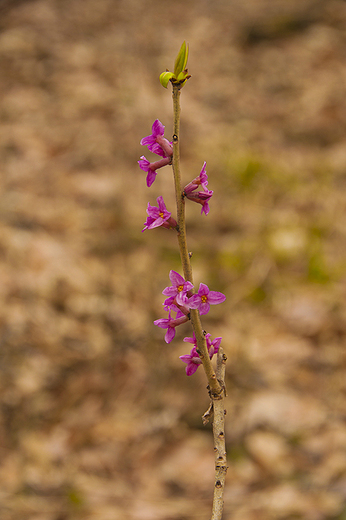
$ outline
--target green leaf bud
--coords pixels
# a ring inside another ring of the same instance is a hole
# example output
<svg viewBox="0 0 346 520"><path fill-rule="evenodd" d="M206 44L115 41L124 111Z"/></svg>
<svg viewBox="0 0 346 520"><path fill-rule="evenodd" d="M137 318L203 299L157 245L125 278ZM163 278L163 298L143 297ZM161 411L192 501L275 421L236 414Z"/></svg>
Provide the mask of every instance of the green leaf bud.
<svg viewBox="0 0 346 520"><path fill-rule="evenodd" d="M188 74L187 75L186 71L184 71L180 73L176 79L176 81L180 83L181 82L182 82L187 78Z"/></svg>
<svg viewBox="0 0 346 520"><path fill-rule="evenodd" d="M160 77L160 82L164 88L167 88L168 84L168 83L174 76L175 75L171 72L168 71L161 73L159 79Z"/></svg>

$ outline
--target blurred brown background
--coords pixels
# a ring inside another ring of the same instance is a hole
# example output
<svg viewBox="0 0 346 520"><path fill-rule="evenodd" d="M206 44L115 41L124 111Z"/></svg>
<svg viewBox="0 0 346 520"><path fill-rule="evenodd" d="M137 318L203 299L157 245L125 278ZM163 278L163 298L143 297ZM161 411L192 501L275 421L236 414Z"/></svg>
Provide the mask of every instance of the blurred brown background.
<svg viewBox="0 0 346 520"><path fill-rule="evenodd" d="M215 337L221 335L227 356L227 436L229 463L224 518L228 520L346 520L346 362L344 342L346 331L346 215L346 2L339 0L177 0L46 0L30 1L0 0L0 249L1 325L0 520L181 520L210 518L214 464L210 426L202 427L201 416L209 405L202 369L189 379L178 356L190 352L182 338L191 334L189 324L181 326L169 347L152 320L165 316L161 306L170 268L181 271L175 233L162 229L141 233L148 200L153 205L160 194L175 215L172 176L167 166L149 190L137 162L140 155L152 156L138 144L157 117L166 125L166 137L172 134L171 94L159 85L158 74L172 66L183 39L190 43L189 72L193 75L182 92L182 168L185 184L198 174L205 159L213 196L209 217L200 216L200 207L191 203L187 208L189 248L193 251L195 286L202 281L227 295L226 303L212 308L202 325Z"/></svg>

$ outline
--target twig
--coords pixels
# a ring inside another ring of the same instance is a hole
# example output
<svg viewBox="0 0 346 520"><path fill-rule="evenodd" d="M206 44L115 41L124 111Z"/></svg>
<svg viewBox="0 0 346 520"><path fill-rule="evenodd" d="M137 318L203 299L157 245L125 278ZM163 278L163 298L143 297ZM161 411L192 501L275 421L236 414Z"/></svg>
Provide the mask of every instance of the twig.
<svg viewBox="0 0 346 520"><path fill-rule="evenodd" d="M212 399L208 409L207 410L202 416L202 420L203 424L204 425L208 424L209 420L211 417L213 413L213 402Z"/></svg>

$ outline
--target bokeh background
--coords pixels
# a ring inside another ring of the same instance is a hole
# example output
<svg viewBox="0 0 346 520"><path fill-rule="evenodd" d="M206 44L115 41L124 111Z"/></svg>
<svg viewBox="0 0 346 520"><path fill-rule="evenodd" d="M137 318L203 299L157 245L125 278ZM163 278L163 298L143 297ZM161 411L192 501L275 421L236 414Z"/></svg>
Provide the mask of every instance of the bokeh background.
<svg viewBox="0 0 346 520"><path fill-rule="evenodd" d="M209 406L203 370L188 378L178 357L190 350L182 339L190 334L189 323L181 327L169 347L163 341L164 332L153 325L153 320L164 316L161 291L167 286L169 269L181 271L175 233L160 228L142 233L146 206L160 195L175 214L171 168L162 169L150 190L137 163L141 154L151 155L138 144L157 117L166 125L166 137L172 134L171 94L159 85L158 74L170 67L184 39L190 44L189 71L192 75L182 92L182 171L185 184L197 175L206 160L210 189L214 190L209 216L200 216L200 207L191 203L187 208L188 242L193 255L195 285L202 281L227 295L226 303L212 308L202 325L213 337L220 336L227 356L227 434L228 466L224 520L346 520L346 358L345 354L346 282L346 3L341 0L27 0L0 0L0 328L1 415L0 426L0 520L181 520L210 518L214 467L211 426L202 427L201 416Z"/></svg>

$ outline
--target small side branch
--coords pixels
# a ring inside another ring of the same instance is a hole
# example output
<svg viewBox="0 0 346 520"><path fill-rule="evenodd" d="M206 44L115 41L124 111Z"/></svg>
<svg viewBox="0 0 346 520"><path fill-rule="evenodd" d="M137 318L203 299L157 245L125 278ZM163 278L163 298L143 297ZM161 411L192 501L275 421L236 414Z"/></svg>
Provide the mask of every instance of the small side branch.
<svg viewBox="0 0 346 520"><path fill-rule="evenodd" d="M225 416L226 412L224 404L225 392L225 387L224 383L225 379L225 367L227 358L220 346L217 357L217 367L216 372L217 378L223 390L220 395L216 397L211 394L213 414L213 431L215 458L215 475L214 492L212 514L211 520L221 520L223 509L223 499L225 483L225 479L227 471L226 446L225 439Z"/></svg>
<svg viewBox="0 0 346 520"><path fill-rule="evenodd" d="M213 401L211 401L211 402L208 409L207 410L202 416L202 421L204 426L208 423L213 413Z"/></svg>

